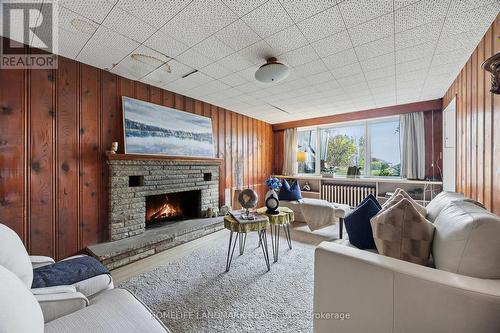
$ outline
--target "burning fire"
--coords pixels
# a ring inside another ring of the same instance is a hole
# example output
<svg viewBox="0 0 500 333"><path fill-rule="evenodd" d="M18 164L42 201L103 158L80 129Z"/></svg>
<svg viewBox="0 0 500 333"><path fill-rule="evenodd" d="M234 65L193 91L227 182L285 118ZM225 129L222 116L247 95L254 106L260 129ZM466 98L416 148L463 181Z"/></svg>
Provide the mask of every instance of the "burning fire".
<svg viewBox="0 0 500 333"><path fill-rule="evenodd" d="M181 211L179 207L175 207L175 206L168 203L165 203L151 216L151 220L161 219L173 217L181 215Z"/></svg>

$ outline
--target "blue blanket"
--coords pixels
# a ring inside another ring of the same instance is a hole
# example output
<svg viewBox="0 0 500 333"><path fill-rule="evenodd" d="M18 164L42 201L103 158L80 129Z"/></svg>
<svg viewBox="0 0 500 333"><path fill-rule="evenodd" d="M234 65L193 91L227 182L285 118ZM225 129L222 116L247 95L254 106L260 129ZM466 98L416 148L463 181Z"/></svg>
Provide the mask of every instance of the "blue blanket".
<svg viewBox="0 0 500 333"><path fill-rule="evenodd" d="M84 256L58 262L53 264L37 268L33 270L34 275L33 278L32 288L38 288L62 285L70 285L96 276L102 274L109 274L109 270L94 258L89 256Z"/></svg>

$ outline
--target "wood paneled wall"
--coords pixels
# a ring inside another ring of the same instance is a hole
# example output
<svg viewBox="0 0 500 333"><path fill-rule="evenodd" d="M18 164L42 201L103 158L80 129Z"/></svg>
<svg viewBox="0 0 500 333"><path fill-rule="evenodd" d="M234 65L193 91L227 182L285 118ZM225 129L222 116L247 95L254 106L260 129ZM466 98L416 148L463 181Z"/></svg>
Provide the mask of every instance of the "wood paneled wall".
<svg viewBox="0 0 500 333"><path fill-rule="evenodd" d="M424 112L425 134L425 161L426 177L434 179L442 179L439 169L442 169L442 119L441 100L430 101L408 104L409 108L404 105L342 114L306 120L302 123L312 126L337 123L347 121L362 120L405 113L422 111ZM274 174L281 174L283 168L284 152L283 148L284 144L284 128L290 128L290 126L297 126L299 122L292 122L273 125L274 156L273 171Z"/></svg>
<svg viewBox="0 0 500 333"><path fill-rule="evenodd" d="M446 107L456 95L456 190L484 204L486 208L500 216L500 95L496 95L489 92L491 85L491 77L489 73L481 69L481 65L486 59L500 51L500 14L488 30L459 74L446 93L443 99L443 106Z"/></svg>
<svg viewBox="0 0 500 333"><path fill-rule="evenodd" d="M219 107L138 82L133 81L75 61L60 57L58 70L0 70L0 223L8 225L18 233L32 254L47 255L60 259L80 252L89 244L107 240L108 216L108 170L104 154L113 141L118 141L120 146L119 152L123 152L123 138L121 96L126 96L210 117L213 123L215 146L218 157L226 159L221 168L220 203L224 203L225 189L237 186L237 172L241 172L241 186L254 188L262 198L265 192L264 180L272 171L272 127L268 124Z"/></svg>

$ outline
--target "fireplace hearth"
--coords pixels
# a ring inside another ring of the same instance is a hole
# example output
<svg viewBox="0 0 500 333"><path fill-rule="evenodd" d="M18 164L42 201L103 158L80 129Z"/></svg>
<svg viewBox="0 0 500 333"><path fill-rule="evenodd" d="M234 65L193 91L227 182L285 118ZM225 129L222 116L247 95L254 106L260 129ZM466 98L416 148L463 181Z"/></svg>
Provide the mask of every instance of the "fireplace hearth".
<svg viewBox="0 0 500 333"><path fill-rule="evenodd" d="M148 228L162 225L164 223L172 223L176 221L201 217L201 191L197 190L192 191L187 191L147 196L146 199L146 228Z"/></svg>

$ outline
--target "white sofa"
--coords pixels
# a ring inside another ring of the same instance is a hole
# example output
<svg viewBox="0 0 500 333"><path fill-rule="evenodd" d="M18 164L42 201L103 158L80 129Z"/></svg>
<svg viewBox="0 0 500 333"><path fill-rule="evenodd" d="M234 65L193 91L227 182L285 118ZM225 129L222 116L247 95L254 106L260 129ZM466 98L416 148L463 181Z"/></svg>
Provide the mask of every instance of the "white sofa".
<svg viewBox="0 0 500 333"><path fill-rule="evenodd" d="M135 333L139 332L164 333L169 331L148 308L127 291L122 289L105 290L92 297L88 304L57 319L47 322L43 315L39 304L34 296L21 280L12 272L0 265L0 332L61 333L108 333L112 332L121 333Z"/></svg>
<svg viewBox="0 0 500 333"><path fill-rule="evenodd" d="M386 333L395 332L400 333L451 332L455 333L484 332L500 332L500 280L474 277L414 264L341 244L323 242L317 247L315 255L314 309L314 332L319 333L329 332L356 333L364 331ZM493 219L496 229L500 223L499 218L472 204L464 206L463 214L456 214L456 209L443 209L455 200L464 200L463 196L455 193L443 193L427 206L427 218L433 222L436 218L443 219L449 218L451 223L461 224L465 218ZM493 260L493 266L500 267L500 261ZM500 234L496 232L491 237L500 238ZM479 251L479 247L467 251ZM482 232L481 237L490 238Z"/></svg>

